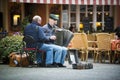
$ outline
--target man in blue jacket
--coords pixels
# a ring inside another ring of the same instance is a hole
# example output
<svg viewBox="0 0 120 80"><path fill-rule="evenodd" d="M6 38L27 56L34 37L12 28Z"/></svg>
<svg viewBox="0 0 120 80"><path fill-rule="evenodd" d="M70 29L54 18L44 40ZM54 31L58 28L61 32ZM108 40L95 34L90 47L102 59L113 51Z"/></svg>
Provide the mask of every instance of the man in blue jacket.
<svg viewBox="0 0 120 80"><path fill-rule="evenodd" d="M38 46L40 50L42 50L46 52L46 60L45 64L46 62L46 67L57 67L57 65L53 64L53 53L54 47L51 45L44 43L47 41L51 41L56 39L57 38L53 35L47 36L46 37L43 31L41 25L40 27L41 21L42 20L40 16L37 15L33 17L32 23L25 27L24 32L24 36L29 35L33 37L37 42L37 46ZM37 61L37 63L40 67L42 65L41 62L41 55L42 54L38 53L36 55ZM59 59L59 55L61 55L62 49L58 49L60 50L56 51L56 54L59 54L56 56L56 60Z"/></svg>
<svg viewBox="0 0 120 80"><path fill-rule="evenodd" d="M61 56L60 54L58 59L57 60L57 64L56 61L56 56L57 56L59 55L55 53L54 62L54 64L56 64L60 67L66 67L63 65L67 54L67 48L65 47L59 46L54 44L54 41L56 40L52 40L50 41L46 41L46 43L50 45L57 50L62 49L62 51ZM55 33L55 28L57 28L56 23L57 25L56 21L57 23L58 17L54 14L50 14L49 18L49 22L43 26L44 32L46 35L47 36L55 35L55 34L54 31ZM54 49L53 50L54 52Z"/></svg>

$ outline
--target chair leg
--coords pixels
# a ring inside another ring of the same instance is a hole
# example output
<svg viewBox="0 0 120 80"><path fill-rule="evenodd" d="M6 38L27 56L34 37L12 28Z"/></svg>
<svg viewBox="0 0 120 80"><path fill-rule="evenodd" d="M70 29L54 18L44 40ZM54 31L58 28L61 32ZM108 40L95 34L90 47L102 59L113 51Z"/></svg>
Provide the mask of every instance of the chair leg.
<svg viewBox="0 0 120 80"><path fill-rule="evenodd" d="M102 62L102 53L99 54L99 59L98 59L101 64Z"/></svg>
<svg viewBox="0 0 120 80"><path fill-rule="evenodd" d="M113 56L113 58L112 63L116 63L115 62L116 51Z"/></svg>
<svg viewBox="0 0 120 80"><path fill-rule="evenodd" d="M94 64L96 61L96 57L97 53L94 52L93 54Z"/></svg>
<svg viewBox="0 0 120 80"><path fill-rule="evenodd" d="M81 53L81 61L83 61L83 53Z"/></svg>
<svg viewBox="0 0 120 80"><path fill-rule="evenodd" d="M84 61L84 53L85 52L81 51L81 61Z"/></svg>
<svg viewBox="0 0 120 80"><path fill-rule="evenodd" d="M88 51L86 51L86 58L85 60L87 63L88 59Z"/></svg>
<svg viewBox="0 0 120 80"><path fill-rule="evenodd" d="M110 52L108 52L109 63L111 63L111 59Z"/></svg>
<svg viewBox="0 0 120 80"><path fill-rule="evenodd" d="M98 60L99 54L97 51L95 58L95 62Z"/></svg>

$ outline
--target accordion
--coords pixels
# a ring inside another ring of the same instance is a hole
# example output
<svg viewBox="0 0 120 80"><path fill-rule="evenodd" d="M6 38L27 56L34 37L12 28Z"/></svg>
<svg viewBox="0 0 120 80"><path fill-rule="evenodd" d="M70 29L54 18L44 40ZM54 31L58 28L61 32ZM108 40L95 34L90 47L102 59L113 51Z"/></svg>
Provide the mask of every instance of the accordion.
<svg viewBox="0 0 120 80"><path fill-rule="evenodd" d="M69 43L73 37L73 33L71 31L64 29L56 29L55 32L55 34L57 38L55 41L55 44L61 46L67 47Z"/></svg>

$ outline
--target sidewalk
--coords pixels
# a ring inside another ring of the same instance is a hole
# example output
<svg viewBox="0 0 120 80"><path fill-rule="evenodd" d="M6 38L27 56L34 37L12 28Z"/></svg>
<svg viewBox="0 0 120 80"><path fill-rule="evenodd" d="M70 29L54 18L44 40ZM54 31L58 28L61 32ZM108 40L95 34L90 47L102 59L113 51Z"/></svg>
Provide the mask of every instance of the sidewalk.
<svg viewBox="0 0 120 80"><path fill-rule="evenodd" d="M93 69L80 70L76 70L71 68L71 65L70 65L67 63L66 62L67 68L43 68L35 67L31 68L15 67L9 67L9 65L0 65L0 80L120 80L120 64L113 64L97 63L93 63L94 66Z"/></svg>

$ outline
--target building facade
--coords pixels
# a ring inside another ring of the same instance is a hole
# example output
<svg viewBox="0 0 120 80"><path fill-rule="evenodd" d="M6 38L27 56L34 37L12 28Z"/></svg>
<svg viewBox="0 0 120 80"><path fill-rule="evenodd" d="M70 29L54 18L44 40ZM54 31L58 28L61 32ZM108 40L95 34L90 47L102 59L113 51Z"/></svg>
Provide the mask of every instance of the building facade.
<svg viewBox="0 0 120 80"><path fill-rule="evenodd" d="M35 15L40 15L42 18L42 25L46 24L48 22L49 14L52 13L59 15L59 17L58 26L61 27L68 29L69 29L70 26L74 26L76 27L76 31L79 31L84 30L92 32L101 31L105 31L112 32L119 24L120 26L120 15L119 17L120 11L120 0L0 0L0 12L1 18L0 22L1 22L0 28L2 29L3 28L7 30L9 32L15 31L19 31L21 28L21 24L26 17L28 17L30 22L31 22L32 17Z"/></svg>

